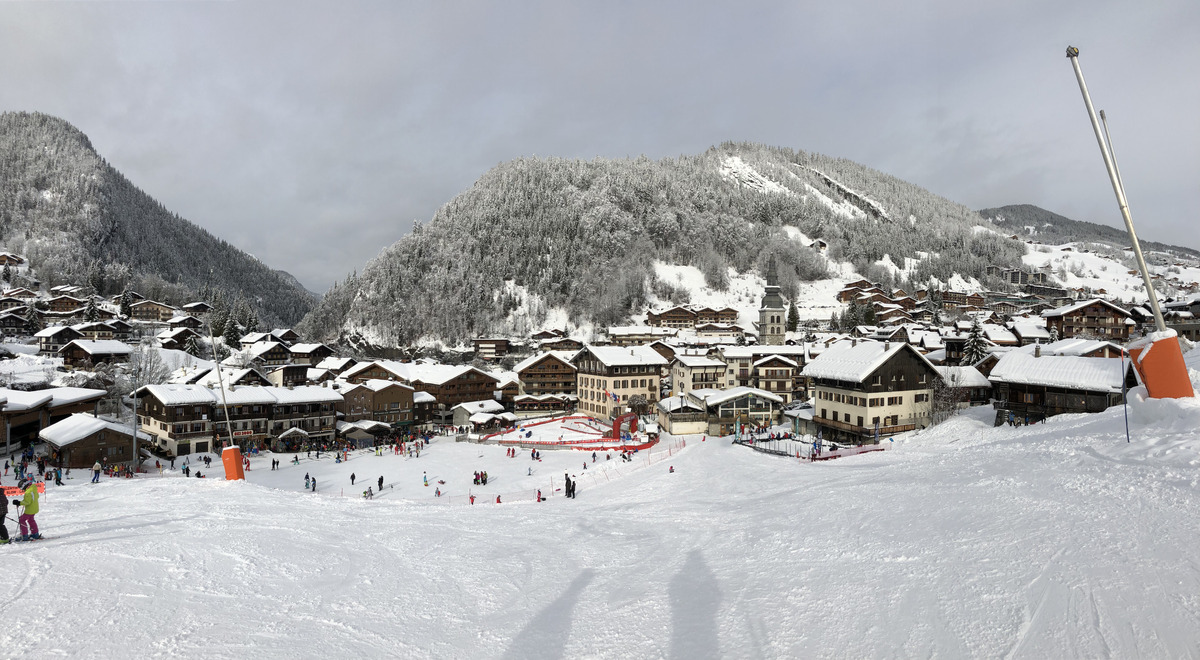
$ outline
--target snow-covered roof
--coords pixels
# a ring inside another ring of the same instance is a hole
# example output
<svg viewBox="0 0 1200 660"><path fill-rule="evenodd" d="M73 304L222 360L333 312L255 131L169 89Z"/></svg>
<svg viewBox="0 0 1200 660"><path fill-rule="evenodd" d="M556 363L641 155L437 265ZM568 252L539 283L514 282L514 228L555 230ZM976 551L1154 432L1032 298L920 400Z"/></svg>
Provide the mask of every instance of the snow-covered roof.
<svg viewBox="0 0 1200 660"><path fill-rule="evenodd" d="M342 402L343 397L339 392L331 388L318 386L298 386L293 388L277 387L263 388L270 390L279 404L330 403Z"/></svg>
<svg viewBox="0 0 1200 660"><path fill-rule="evenodd" d="M121 424L109 418L97 417L87 413L76 413L56 423L42 429L39 433L40 438L60 448L83 439L101 430L107 429L127 435L131 435L132 429L128 424ZM147 441L151 441L151 436L138 430L138 438Z"/></svg>
<svg viewBox="0 0 1200 660"><path fill-rule="evenodd" d="M1121 392L1124 378L1122 367L1130 369L1130 362L1112 358L1089 358L1073 356L1044 355L1037 357L1022 351L1010 351L1001 357L992 370L989 379L994 383L1011 383L1072 389L1097 392Z"/></svg>
<svg viewBox="0 0 1200 660"><path fill-rule="evenodd" d="M65 330L71 330L77 333L80 332L69 326L50 326L38 331L34 333L34 337L39 338L48 337L52 337Z"/></svg>
<svg viewBox="0 0 1200 660"><path fill-rule="evenodd" d="M344 368L351 363L355 363L354 358L344 357L337 357L331 356L323 359L316 365L317 368L322 369L327 369L333 371L337 371Z"/></svg>
<svg viewBox="0 0 1200 660"><path fill-rule="evenodd" d="M1094 304L1100 304L1110 308L1126 316L1130 314L1128 311L1110 302L1096 298L1070 304L1053 309L1045 311L1041 314L1045 317L1055 317L1064 315Z"/></svg>
<svg viewBox="0 0 1200 660"><path fill-rule="evenodd" d="M935 366L937 370L941 375L946 384L954 387L965 388L976 388L981 387L990 388L991 384L987 377L972 366Z"/></svg>
<svg viewBox="0 0 1200 660"><path fill-rule="evenodd" d="M389 430L391 427L387 423L371 420L364 419L351 422L341 421L337 421L335 425L337 432L342 433L357 429L367 432Z"/></svg>
<svg viewBox="0 0 1200 660"><path fill-rule="evenodd" d="M1012 328L1013 332L1026 340L1031 340L1050 339L1050 334L1046 327L1033 322L1015 322Z"/></svg>
<svg viewBox="0 0 1200 660"><path fill-rule="evenodd" d="M413 388L400 382L380 379L369 379L359 384L359 386L370 389L375 392L379 392L392 387L396 387L404 389L413 390Z"/></svg>
<svg viewBox="0 0 1200 660"><path fill-rule="evenodd" d="M436 397L428 392L420 391L415 391L413 397L414 404L436 403Z"/></svg>
<svg viewBox="0 0 1200 660"><path fill-rule="evenodd" d="M778 360L794 368L798 366L797 362L786 357L778 355L770 355L754 362L752 366L757 367L773 360Z"/></svg>
<svg viewBox="0 0 1200 660"><path fill-rule="evenodd" d="M303 354L310 353L319 348L325 348L328 350L332 350L320 343L298 343L293 345L289 348L293 354L298 353Z"/></svg>
<svg viewBox="0 0 1200 660"><path fill-rule="evenodd" d="M755 359L769 355L776 355L804 357L807 350L812 350L815 344L810 343L806 345L773 345L751 346L729 346L719 349L726 359Z"/></svg>
<svg viewBox="0 0 1200 660"><path fill-rule="evenodd" d="M606 333L609 337L620 336L651 336L668 337L677 335L679 331L675 328L654 326L612 326L607 328Z"/></svg>
<svg viewBox="0 0 1200 660"><path fill-rule="evenodd" d="M377 360L370 362L361 362L347 370L344 375L349 378L376 365L396 375L399 379L411 382L419 382L437 385L443 384L471 371L491 379L495 377L467 365L449 365L426 362L402 362L390 360Z"/></svg>
<svg viewBox="0 0 1200 660"><path fill-rule="evenodd" d="M261 341L252 344L245 349L248 354L257 358L277 348L282 348L286 351L288 348L281 343L276 341Z"/></svg>
<svg viewBox="0 0 1200 660"><path fill-rule="evenodd" d="M722 390L712 389L705 389L693 390L689 395L703 401L707 407L716 406L746 396L752 396L782 404L784 400L776 394L757 388L741 386Z"/></svg>
<svg viewBox="0 0 1200 660"><path fill-rule="evenodd" d="M309 437L309 434L303 429L299 427L292 427L283 432L278 435L279 440L294 436L299 437Z"/></svg>
<svg viewBox="0 0 1200 660"><path fill-rule="evenodd" d="M1018 338L1009 330L1001 326L993 324L985 324L981 327L982 333L987 340L996 343L1004 342L1014 344L1020 343Z"/></svg>
<svg viewBox="0 0 1200 660"><path fill-rule="evenodd" d="M613 346L588 346L584 350L590 352L603 364L607 367L619 366L666 365L668 361L656 351L648 346L617 347Z"/></svg>
<svg viewBox="0 0 1200 660"><path fill-rule="evenodd" d="M166 329L159 332L155 337L160 340L169 340L174 339L181 335L196 334L189 328L184 327L180 328Z"/></svg>
<svg viewBox="0 0 1200 660"><path fill-rule="evenodd" d="M131 353L132 349L129 345L117 340L94 340L76 339L65 346L62 350L66 350L69 346L73 345L77 346L90 355L127 355Z"/></svg>
<svg viewBox="0 0 1200 660"><path fill-rule="evenodd" d="M44 393L48 393L52 396L51 407L56 407L80 403L95 400L107 396L107 391L99 389L74 387L58 387L40 391Z"/></svg>
<svg viewBox="0 0 1200 660"><path fill-rule="evenodd" d="M659 409L669 413L685 410L691 410L701 412L705 410L704 406L691 398L678 396L673 396L661 400L656 404Z"/></svg>
<svg viewBox="0 0 1200 660"><path fill-rule="evenodd" d="M138 396L152 395L165 405L170 406L200 404L210 404L216 401L214 394L209 388L200 385L178 384L150 384L138 389Z"/></svg>
<svg viewBox="0 0 1200 660"><path fill-rule="evenodd" d="M474 413L484 412L485 413L501 413L504 409L504 405L493 399L487 399L478 401L461 403L453 407L452 410L462 409Z"/></svg>
<svg viewBox="0 0 1200 660"><path fill-rule="evenodd" d="M53 401L53 395L49 390L33 391L26 391L6 389L0 389L0 397L5 399L3 410L7 412L24 411L34 409Z"/></svg>
<svg viewBox="0 0 1200 660"><path fill-rule="evenodd" d="M801 374L807 377L821 378L851 382L861 382L893 356L906 347L932 368L924 356L901 341L888 343L859 340L856 345L851 341L843 340L830 346L820 355L816 357L805 366Z"/></svg>
<svg viewBox="0 0 1200 660"><path fill-rule="evenodd" d="M469 416L469 422L473 424L485 424L491 421L497 417L497 415L484 412L478 412Z"/></svg>
<svg viewBox="0 0 1200 660"><path fill-rule="evenodd" d="M727 365L722 361L704 356L690 355L676 355L675 360L686 367L693 368L716 367L725 368Z"/></svg>
<svg viewBox="0 0 1200 660"><path fill-rule="evenodd" d="M273 339L271 333L257 332L248 333L239 339L239 343L248 344L253 344L265 341L269 341Z"/></svg>
<svg viewBox="0 0 1200 660"><path fill-rule="evenodd" d="M1107 347L1113 352L1118 355L1124 350L1121 346L1109 341L1081 338L1076 337L1064 339L1054 342L1040 345L1040 351L1042 355L1068 356L1082 356ZM1039 347L1032 345L1026 345L1018 350L1032 355Z"/></svg>
<svg viewBox="0 0 1200 660"><path fill-rule="evenodd" d="M246 386L238 387L231 388L213 390L214 398L216 403L223 403L227 405L273 405L278 401L271 390L276 388L257 386Z"/></svg>
<svg viewBox="0 0 1200 660"><path fill-rule="evenodd" d="M567 364L572 370L576 367L570 364L570 361L578 351L548 351L531 356L521 361L514 365L512 370L518 373L532 366L543 359L551 356Z"/></svg>

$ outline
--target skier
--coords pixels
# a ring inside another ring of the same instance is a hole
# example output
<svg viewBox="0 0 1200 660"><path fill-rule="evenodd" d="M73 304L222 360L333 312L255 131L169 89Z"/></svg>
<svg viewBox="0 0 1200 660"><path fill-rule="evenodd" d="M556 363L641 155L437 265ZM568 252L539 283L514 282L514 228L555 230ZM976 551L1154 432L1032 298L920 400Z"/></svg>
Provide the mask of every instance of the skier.
<svg viewBox="0 0 1200 660"><path fill-rule="evenodd" d="M538 489L537 492L536 497L536 501L540 502L543 501L542 494L540 489Z"/></svg>
<svg viewBox="0 0 1200 660"><path fill-rule="evenodd" d="M55 484L59 486L64 485L62 481L62 471L61 466L60 468L56 468L54 472L55 476Z"/></svg>
<svg viewBox="0 0 1200 660"><path fill-rule="evenodd" d="M305 488L306 490L310 487L311 479L308 473L306 473L305 478Z"/></svg>
<svg viewBox="0 0 1200 660"><path fill-rule="evenodd" d="M596 462L597 458L597 454L594 450L592 456L593 462Z"/></svg>
<svg viewBox="0 0 1200 660"><path fill-rule="evenodd" d="M315 493L317 485L317 481L314 476L312 480L312 484L311 491Z"/></svg>
<svg viewBox="0 0 1200 660"><path fill-rule="evenodd" d="M527 476L532 476L532 467L529 467L527 472Z"/></svg>
<svg viewBox="0 0 1200 660"><path fill-rule="evenodd" d="M41 538L36 521L34 517L39 511L37 486L31 477L24 477L17 487L24 489L24 497L19 500L13 500L13 504L23 507L19 519L19 526L22 535L19 540L24 541Z"/></svg>
<svg viewBox="0 0 1200 660"><path fill-rule="evenodd" d="M355 482L356 476L353 472L350 476L351 481L352 485L353 486Z"/></svg>
<svg viewBox="0 0 1200 660"><path fill-rule="evenodd" d="M378 480L378 490L382 492L384 481L384 477L381 475Z"/></svg>
<svg viewBox="0 0 1200 660"><path fill-rule="evenodd" d="M669 473L673 473L675 472L673 466L674 465L670 466L669 467Z"/></svg>
<svg viewBox="0 0 1200 660"><path fill-rule="evenodd" d="M91 483L98 483L102 467L98 460L92 467L93 477Z"/></svg>
<svg viewBox="0 0 1200 660"><path fill-rule="evenodd" d="M5 497L0 499L0 545L9 543L10 541L6 523L9 504L9 500Z"/></svg>
<svg viewBox="0 0 1200 660"><path fill-rule="evenodd" d="M475 501L475 497L472 493L471 495L469 495L470 504L473 505Z"/></svg>
<svg viewBox="0 0 1200 660"><path fill-rule="evenodd" d="M497 495L496 500L496 504L500 504L501 503L501 499L500 495Z"/></svg>
<svg viewBox="0 0 1200 660"><path fill-rule="evenodd" d="M441 493L440 492L440 488L436 488L435 491L435 497L441 498L440 497Z"/></svg>
<svg viewBox="0 0 1200 660"><path fill-rule="evenodd" d="M428 485L428 480L427 473L423 472L423 484L426 488Z"/></svg>

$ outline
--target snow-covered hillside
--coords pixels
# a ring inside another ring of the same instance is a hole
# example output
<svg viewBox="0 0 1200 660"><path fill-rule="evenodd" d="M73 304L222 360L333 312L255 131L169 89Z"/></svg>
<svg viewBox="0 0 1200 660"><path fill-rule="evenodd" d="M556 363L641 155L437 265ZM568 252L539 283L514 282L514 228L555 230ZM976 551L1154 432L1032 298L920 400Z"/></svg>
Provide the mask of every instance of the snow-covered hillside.
<svg viewBox="0 0 1200 660"><path fill-rule="evenodd" d="M600 458L546 451L544 463L504 456L505 449L439 440L418 459L357 455L345 466L314 458L272 473L266 457L256 457L247 483L146 476L89 485L81 473L62 487L49 486L39 518L47 540L1 547L4 630L0 648L66 656L530 658L765 657L1194 657L1200 654L1200 567L1191 559L1200 530L1200 403L1193 401L1135 401L1130 410L1131 443L1125 443L1122 410L1055 418L1041 426L992 428L990 409L977 409L882 452L815 464L751 452L721 439L693 440L666 461L634 468ZM516 492L581 469L587 459L592 477L573 501L556 494L540 504L530 496L496 505L493 494ZM473 470L488 470L493 479L476 505L434 497L422 474L459 496ZM397 486L371 502L356 495L381 475ZM305 472L318 476L319 493L301 492ZM598 466L622 469L599 478Z"/></svg>

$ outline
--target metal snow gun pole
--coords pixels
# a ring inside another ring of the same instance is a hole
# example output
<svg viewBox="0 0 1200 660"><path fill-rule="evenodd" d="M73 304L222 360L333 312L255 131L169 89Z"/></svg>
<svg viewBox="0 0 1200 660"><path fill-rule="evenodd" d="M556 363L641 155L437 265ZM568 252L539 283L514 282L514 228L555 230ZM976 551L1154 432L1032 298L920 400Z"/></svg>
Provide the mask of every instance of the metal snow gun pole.
<svg viewBox="0 0 1200 660"><path fill-rule="evenodd" d="M1122 182L1117 169L1110 144L1106 139L1094 109L1078 61L1079 49L1069 46L1065 54L1071 61L1098 144L1125 224L1155 320L1156 332L1129 344L1128 349L1135 367L1152 398L1174 398L1193 397L1194 393L1175 331L1166 327L1133 224Z"/></svg>

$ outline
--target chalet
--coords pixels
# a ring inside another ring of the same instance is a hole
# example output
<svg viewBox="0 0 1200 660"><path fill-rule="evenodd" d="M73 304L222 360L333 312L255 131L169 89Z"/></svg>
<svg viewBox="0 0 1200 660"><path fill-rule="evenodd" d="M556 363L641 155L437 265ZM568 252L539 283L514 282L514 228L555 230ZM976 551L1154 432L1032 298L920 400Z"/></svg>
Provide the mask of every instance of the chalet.
<svg viewBox="0 0 1200 660"><path fill-rule="evenodd" d="M995 392L996 426L1006 422L1024 424L1036 422L1057 414L1069 413L1100 412L1122 401L1124 388L1137 386L1137 381L1130 361L1072 356L1043 355L1037 346L1032 354L1022 351L1012 351L1001 357L989 376Z"/></svg>
<svg viewBox="0 0 1200 660"><path fill-rule="evenodd" d="M677 355L670 364L672 395L681 395L693 390L704 389L723 389L727 365L721 360L703 356Z"/></svg>
<svg viewBox="0 0 1200 660"><path fill-rule="evenodd" d="M894 342L843 341L834 344L804 367L802 375L811 379L814 392L815 422L824 432L827 439L861 443L877 438L928 426L931 421L930 395L935 379L940 377L935 367L918 351L907 343Z"/></svg>
<svg viewBox="0 0 1200 660"><path fill-rule="evenodd" d="M290 387L304 385L308 383L308 374L309 366L301 364L285 364L266 368L266 376L272 385L279 387Z"/></svg>
<svg viewBox="0 0 1200 660"><path fill-rule="evenodd" d="M39 297L37 293L26 288L21 287L5 290L2 295L5 297L11 297L21 299L27 303L38 298Z"/></svg>
<svg viewBox="0 0 1200 660"><path fill-rule="evenodd" d="M0 313L0 332L5 336L9 336L28 335L33 324L23 314L16 312L8 312L6 313Z"/></svg>
<svg viewBox="0 0 1200 660"><path fill-rule="evenodd" d="M519 394L536 396L543 395L574 395L576 391L576 367L569 361L575 353L564 351L562 352L548 352L530 357L514 365L513 370L517 375L519 383Z"/></svg>
<svg viewBox="0 0 1200 660"><path fill-rule="evenodd" d="M336 375L340 375L358 363L355 359L347 357L334 357L330 356L317 363L316 368L328 370Z"/></svg>
<svg viewBox="0 0 1200 660"><path fill-rule="evenodd" d="M45 356L58 356L59 351L70 342L84 337L82 333L69 326L51 326L36 332L33 336L39 340L39 354Z"/></svg>
<svg viewBox="0 0 1200 660"><path fill-rule="evenodd" d="M635 346L626 348L613 346L586 346L571 360L577 370L577 389L580 411L602 419L611 418L628 411L631 400L639 396L651 405L658 400L661 387L661 370L668 362L654 350L646 346Z"/></svg>
<svg viewBox="0 0 1200 660"><path fill-rule="evenodd" d="M1135 324L1130 313L1117 305L1100 299L1091 299L1050 310L1043 313L1048 329L1055 329L1060 338L1068 338L1083 335L1105 340L1126 341L1129 337L1129 329Z"/></svg>
<svg viewBox="0 0 1200 660"><path fill-rule="evenodd" d="M342 373L343 377L351 383L363 382L370 379L395 380L406 384L418 391L430 393L444 410L467 401L475 401L493 397L499 381L494 377L470 366L456 366L428 363L407 363L388 360L379 360L371 362L360 363Z"/></svg>
<svg viewBox="0 0 1200 660"><path fill-rule="evenodd" d="M421 391L415 391L413 396L414 416L414 425L425 426L432 421L439 408L439 405L435 397L430 393Z"/></svg>
<svg viewBox="0 0 1200 660"><path fill-rule="evenodd" d="M306 379L308 384L319 385L328 381L334 381L338 378L335 373L327 369L322 369L309 367L306 372Z"/></svg>
<svg viewBox="0 0 1200 660"><path fill-rule="evenodd" d="M539 395L517 395L513 401L513 411L518 418L524 418L553 415L569 414L575 410L578 399L573 395L549 394Z"/></svg>
<svg viewBox="0 0 1200 660"><path fill-rule="evenodd" d="M29 391L0 389L0 425L3 429L5 452L11 452L14 447L20 447L37 441L40 430L75 413L96 411L101 400L109 395L105 390L67 387Z"/></svg>
<svg viewBox="0 0 1200 660"><path fill-rule="evenodd" d="M755 388L772 394L780 398L782 405L787 405L792 401L795 389L796 376L800 370L799 364L793 360L778 354L772 354L756 361L752 364L754 375L753 381Z"/></svg>
<svg viewBox="0 0 1200 660"><path fill-rule="evenodd" d="M530 338L535 343L566 336L566 332L558 329L551 329L547 330L542 330L532 334Z"/></svg>
<svg viewBox="0 0 1200 660"><path fill-rule="evenodd" d="M191 316L199 316L203 314L206 314L212 311L212 306L203 301L188 303L182 306L182 311Z"/></svg>
<svg viewBox="0 0 1200 660"><path fill-rule="evenodd" d="M492 372L491 375L497 379L497 384L494 394L495 399L499 401L507 408L511 409L515 397L519 395L520 391L520 380L515 372Z"/></svg>
<svg viewBox="0 0 1200 660"><path fill-rule="evenodd" d="M414 399L415 390L411 387L395 381L379 380L368 380L361 383L349 385L342 389L343 402L339 404L338 411L343 413L345 421L371 420L397 426L410 426L414 420Z"/></svg>
<svg viewBox="0 0 1200 660"><path fill-rule="evenodd" d="M725 323L704 323L695 325L695 331L697 336L703 338L719 337L738 338L744 338L746 334L745 330L738 325Z"/></svg>
<svg viewBox="0 0 1200 660"><path fill-rule="evenodd" d="M276 400L272 410L270 435L276 439L272 444L276 450L288 451L297 444L295 440L289 442L284 439L284 434L291 429L301 429L308 440L319 443L332 441L335 432L336 406L342 399L342 395L332 388L315 386L283 387L268 388Z"/></svg>
<svg viewBox="0 0 1200 660"><path fill-rule="evenodd" d="M273 417L273 408L278 401L272 393L273 388L256 386L248 387L227 383L225 387L212 390L214 398L212 414L214 435L217 439L216 444L232 439L233 443L242 447L261 446L269 441L270 422Z"/></svg>
<svg viewBox="0 0 1200 660"><path fill-rule="evenodd" d="M290 363L291 353L287 346L277 341L265 341L252 344L244 350L252 360L265 366L279 366Z"/></svg>
<svg viewBox="0 0 1200 660"><path fill-rule="evenodd" d="M1025 347L1021 350L1031 355L1036 349L1041 355L1074 356L1096 358L1121 358L1125 351L1123 347L1112 342L1076 337L1045 344L1037 348Z"/></svg>
<svg viewBox="0 0 1200 660"><path fill-rule="evenodd" d="M184 314L174 316L167 321L168 326L172 328L189 328L194 330L202 327L203 323L198 317L193 315Z"/></svg>
<svg viewBox="0 0 1200 660"><path fill-rule="evenodd" d="M119 363L128 361L129 356L132 352L132 348L128 345L114 340L96 340L76 339L63 346L59 351L59 355L63 358L65 366L72 368L86 367L104 363Z"/></svg>
<svg viewBox="0 0 1200 660"><path fill-rule="evenodd" d="M111 328L112 332L112 338L121 341L127 341L131 339L133 335L133 326L129 323L123 320L115 319L106 320L105 324Z"/></svg>
<svg viewBox="0 0 1200 660"><path fill-rule="evenodd" d="M155 337L161 347L165 349L184 350L190 338L199 341L200 337L195 331L190 328L184 327L179 328L164 330L159 333Z"/></svg>
<svg viewBox="0 0 1200 660"><path fill-rule="evenodd" d="M290 348L290 358L293 363L298 364L311 365L315 366L334 353L333 349L321 343L295 343Z"/></svg>
<svg viewBox="0 0 1200 660"><path fill-rule="evenodd" d="M27 302L19 298L11 296L0 297L0 311L5 311L14 309L21 310L25 309L27 306Z"/></svg>
<svg viewBox="0 0 1200 660"><path fill-rule="evenodd" d="M176 315L178 310L166 304L150 300L142 300L131 304L131 318L142 321L164 322L172 318Z"/></svg>
<svg viewBox="0 0 1200 660"><path fill-rule="evenodd" d="M647 325L654 327L664 327L680 329L694 327L696 322L696 313L687 307L681 306L677 306L659 311L652 311L647 314Z"/></svg>
<svg viewBox="0 0 1200 660"><path fill-rule="evenodd" d="M510 340L503 338L477 338L473 340L474 349L477 357L484 360L494 360L502 357L508 354L510 350Z"/></svg>
<svg viewBox="0 0 1200 660"><path fill-rule="evenodd" d="M272 330L270 334L275 337L279 341L289 345L300 340L300 336L293 330L289 328L277 328Z"/></svg>
<svg viewBox="0 0 1200 660"><path fill-rule="evenodd" d="M155 437L158 448L174 456L214 450L213 408L218 400L210 389L197 385L168 385L150 384L137 390L139 429Z"/></svg>
<svg viewBox="0 0 1200 660"><path fill-rule="evenodd" d="M242 350L247 350L256 343L269 342L276 342L283 343L280 338L269 332L252 332L242 336L239 340L239 344Z"/></svg>
<svg viewBox="0 0 1200 660"><path fill-rule="evenodd" d="M539 345L539 350L544 351L567 351L576 352L584 347L581 341L567 337L561 337L561 338L542 341Z"/></svg>
<svg viewBox="0 0 1200 660"><path fill-rule="evenodd" d="M47 311L55 313L70 313L80 309L87 305L87 301L67 295L61 295L52 298L46 301Z"/></svg>
<svg viewBox="0 0 1200 660"><path fill-rule="evenodd" d="M210 388L245 386L269 386L273 384L263 372L253 368L238 368L222 367L219 371L211 367L199 369L184 378L180 384L195 384Z"/></svg>
<svg viewBox="0 0 1200 660"><path fill-rule="evenodd" d="M1025 322L1019 321L1012 324L1011 332L1018 339L1018 345L1023 346L1038 343L1048 343L1051 337L1050 333L1044 325L1033 322Z"/></svg>
<svg viewBox="0 0 1200 660"><path fill-rule="evenodd" d="M669 363L673 360L677 352L682 350L674 345L661 340L649 344L647 345L657 352Z"/></svg>
<svg viewBox="0 0 1200 660"><path fill-rule="evenodd" d="M0 252L0 266L19 266L25 264L25 259L18 255L7 252Z"/></svg>
<svg viewBox="0 0 1200 660"><path fill-rule="evenodd" d="M1020 342L1016 335L1005 327L993 324L982 324L981 329L983 337L988 341L997 346L1019 346Z"/></svg>
<svg viewBox="0 0 1200 660"><path fill-rule="evenodd" d="M724 389L736 387L753 387L770 391L781 396L785 390L781 388L778 370L786 367L763 362L767 358L773 356L782 357L794 364L790 367L792 375L788 397L784 397L785 404L797 399L807 399L806 380L800 376L799 369L806 363L812 348L811 344L772 346L731 346L721 348L719 352L721 358L727 365L724 386L717 389ZM789 388L784 382L781 387ZM773 370L768 376L767 370Z"/></svg>
<svg viewBox="0 0 1200 660"><path fill-rule="evenodd" d="M675 337L678 333L677 328L640 326L612 326L607 329L606 334L611 344L618 347L644 345L656 340L668 337Z"/></svg>
<svg viewBox="0 0 1200 660"><path fill-rule="evenodd" d="M114 339L114 332L113 327L106 322L95 321L77 324L70 327L82 334L82 338L94 340L110 340Z"/></svg>
<svg viewBox="0 0 1200 660"><path fill-rule="evenodd" d="M453 416L453 425L458 426L485 425L490 423L499 415L505 412L504 406L494 399L485 399L478 401L460 403L451 409Z"/></svg>
<svg viewBox="0 0 1200 660"><path fill-rule="evenodd" d="M61 466L66 468L89 469L97 462L109 465L134 461L133 428L115 420L86 413L76 413L41 430L39 437L48 447L59 455ZM138 431L138 445L149 445L153 439L148 435Z"/></svg>

